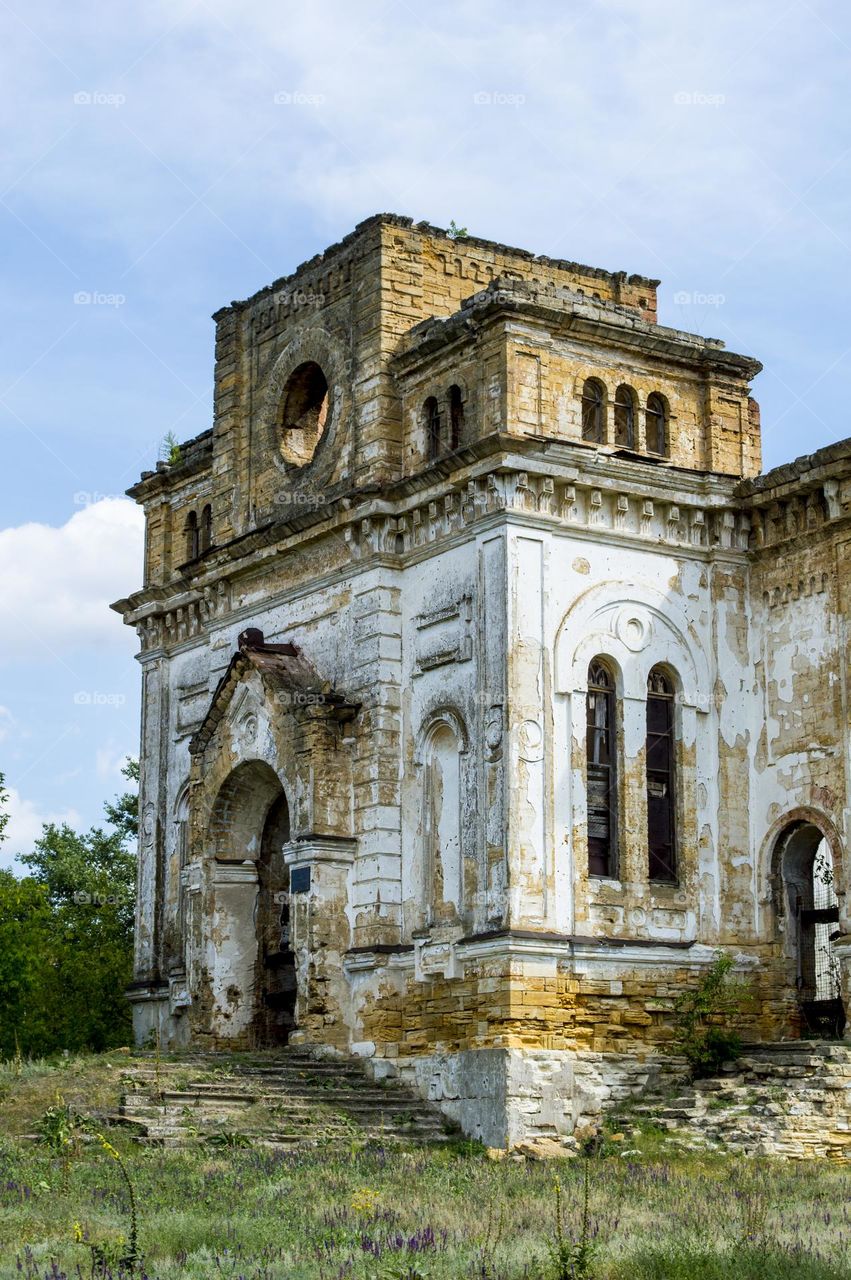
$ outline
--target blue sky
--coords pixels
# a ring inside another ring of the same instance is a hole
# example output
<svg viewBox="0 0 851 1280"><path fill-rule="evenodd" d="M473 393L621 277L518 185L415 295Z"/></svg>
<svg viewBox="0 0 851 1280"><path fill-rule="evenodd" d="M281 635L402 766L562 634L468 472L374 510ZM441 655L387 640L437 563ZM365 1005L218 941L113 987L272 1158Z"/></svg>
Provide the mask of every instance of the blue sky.
<svg viewBox="0 0 851 1280"><path fill-rule="evenodd" d="M660 321L724 340L767 365L757 382L768 467L851 433L845 422L851 341L846 317L851 258L848 84L851 80L851 12L835 1L717 0L710 6L663 0L457 1L453 3L221 0L116 5L87 0L0 0L2 335L0 349L0 764L12 794L12 823L0 863L30 844L46 817L87 825L121 784L119 765L138 740L138 673L135 638L105 606L140 585L142 522L123 491L155 458L168 431L186 439L211 425L212 311L285 273L375 211L391 210L556 256L662 277Z"/></svg>

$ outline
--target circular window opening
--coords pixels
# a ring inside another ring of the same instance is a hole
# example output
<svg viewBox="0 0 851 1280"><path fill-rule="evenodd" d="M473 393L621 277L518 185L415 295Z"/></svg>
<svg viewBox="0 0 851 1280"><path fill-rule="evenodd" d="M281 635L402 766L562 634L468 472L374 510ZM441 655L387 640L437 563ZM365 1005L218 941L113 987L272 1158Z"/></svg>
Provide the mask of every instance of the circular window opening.
<svg viewBox="0 0 851 1280"><path fill-rule="evenodd" d="M298 366L290 376L284 392L279 421L282 451L287 460L296 465L303 465L311 460L322 437L328 417L329 403L329 392L327 380L320 366L311 360Z"/></svg>

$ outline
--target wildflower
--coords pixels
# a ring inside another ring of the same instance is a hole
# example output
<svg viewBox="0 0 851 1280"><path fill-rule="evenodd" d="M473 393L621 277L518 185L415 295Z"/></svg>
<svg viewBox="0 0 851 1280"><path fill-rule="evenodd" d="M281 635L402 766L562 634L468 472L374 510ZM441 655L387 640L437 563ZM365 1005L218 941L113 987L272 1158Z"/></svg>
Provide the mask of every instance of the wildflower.
<svg viewBox="0 0 851 1280"><path fill-rule="evenodd" d="M372 1189L367 1188L363 1188L354 1193L351 1203L351 1207L353 1211L367 1215L373 1214L379 1202L380 1197L378 1192Z"/></svg>

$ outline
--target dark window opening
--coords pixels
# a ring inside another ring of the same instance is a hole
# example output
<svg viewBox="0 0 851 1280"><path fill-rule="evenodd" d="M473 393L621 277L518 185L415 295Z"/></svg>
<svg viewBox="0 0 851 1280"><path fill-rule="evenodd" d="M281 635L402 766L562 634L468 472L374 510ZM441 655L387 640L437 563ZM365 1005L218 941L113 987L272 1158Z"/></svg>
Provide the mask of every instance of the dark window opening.
<svg viewBox="0 0 851 1280"><path fill-rule="evenodd" d="M674 706L674 693L672 684L666 673L655 667L648 676L646 761L649 868L649 880L654 881L677 882L676 845Z"/></svg>
<svg viewBox="0 0 851 1280"><path fill-rule="evenodd" d="M199 553L199 530L198 525L197 512L192 509L187 515L184 527L185 549L185 559L190 560L195 559Z"/></svg>
<svg viewBox="0 0 851 1280"><path fill-rule="evenodd" d="M610 671L601 663L595 661L589 666L586 721L588 840L588 869L590 875L609 877L616 874L617 856L617 817L616 813L617 781L614 684Z"/></svg>
<svg viewBox="0 0 851 1280"><path fill-rule="evenodd" d="M587 441L600 444L604 443L604 392L601 383L594 379L588 379L584 385L582 399L582 438Z"/></svg>
<svg viewBox="0 0 851 1280"><path fill-rule="evenodd" d="M298 466L308 462L312 457L325 429L329 406L329 390L327 380L320 366L312 361L307 361L296 368L288 381L282 405L280 423L285 451Z"/></svg>
<svg viewBox="0 0 851 1280"><path fill-rule="evenodd" d="M424 402L424 416L427 442L428 456L430 460L436 459L441 451L441 418L437 399L433 395Z"/></svg>
<svg viewBox="0 0 851 1280"><path fill-rule="evenodd" d="M201 554L210 549L212 542L212 509L210 503L203 507L200 529L200 535L199 546Z"/></svg>
<svg viewBox="0 0 851 1280"><path fill-rule="evenodd" d="M635 398L634 393L630 387L623 385L618 387L615 398L614 412L615 424L615 444L622 448L635 449L636 445L635 432Z"/></svg>
<svg viewBox="0 0 851 1280"><path fill-rule="evenodd" d="M464 409L461 388L457 385L452 385L449 389L450 437L452 450L458 449L461 442L464 419Z"/></svg>
<svg viewBox="0 0 851 1280"><path fill-rule="evenodd" d="M667 455L668 451L667 428L667 416L665 404L661 396L656 393L651 393L647 400L646 413L646 439L648 451L661 455Z"/></svg>

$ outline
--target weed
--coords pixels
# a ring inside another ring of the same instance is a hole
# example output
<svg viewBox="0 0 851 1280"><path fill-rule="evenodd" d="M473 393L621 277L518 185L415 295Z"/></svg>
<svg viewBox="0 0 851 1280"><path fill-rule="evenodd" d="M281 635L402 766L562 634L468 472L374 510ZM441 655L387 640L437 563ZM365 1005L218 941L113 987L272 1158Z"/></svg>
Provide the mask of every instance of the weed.
<svg viewBox="0 0 851 1280"><path fill-rule="evenodd" d="M215 1147L232 1148L248 1148L252 1146L252 1140L248 1135L240 1132L228 1130L217 1130L207 1135L204 1139L206 1145Z"/></svg>
<svg viewBox="0 0 851 1280"><path fill-rule="evenodd" d="M120 1268L126 1269L132 1274L141 1260L138 1242L138 1220L135 1189L125 1162L118 1150L101 1134L96 1134L97 1139L103 1149L117 1164L128 1193L130 1209L130 1232L126 1247L114 1260ZM101 1273L105 1276L109 1274L108 1267L113 1259L108 1259L103 1249L97 1246L92 1246L93 1270L96 1259L101 1267Z"/></svg>
<svg viewBox="0 0 851 1280"><path fill-rule="evenodd" d="M675 1044L688 1061L694 1078L713 1076L719 1072L724 1062L738 1057L741 1052L741 1037L728 1025L722 1025L740 1012L750 995L750 984L730 977L735 961L731 954L718 950L711 966L696 987L685 992L675 1003L676 1027Z"/></svg>
<svg viewBox="0 0 851 1280"><path fill-rule="evenodd" d="M554 1183L555 1199L555 1238L548 1243L549 1260L548 1280L588 1280L592 1275L593 1258L598 1245L591 1239L589 1203L590 1181L590 1155L586 1154L583 1159L583 1201L580 1234L575 1239L566 1232L562 1202L562 1189L560 1180L556 1178Z"/></svg>

